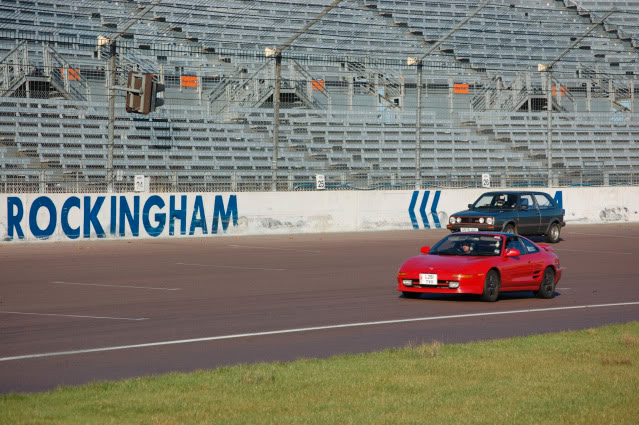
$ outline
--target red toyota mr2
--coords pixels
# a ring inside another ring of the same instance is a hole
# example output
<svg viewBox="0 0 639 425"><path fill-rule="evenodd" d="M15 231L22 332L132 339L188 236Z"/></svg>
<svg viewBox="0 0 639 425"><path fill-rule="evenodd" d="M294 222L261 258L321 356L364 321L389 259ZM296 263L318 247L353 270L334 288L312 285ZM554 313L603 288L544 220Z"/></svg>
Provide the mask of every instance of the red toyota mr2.
<svg viewBox="0 0 639 425"><path fill-rule="evenodd" d="M559 260L552 247L544 244L537 244L524 237L510 233L486 232L453 233L440 241L431 248L426 246L421 248L422 255L409 258L398 270L398 290L407 298L418 298L422 293L451 294L478 294L483 301L495 302L501 292L514 291L534 291L539 298L552 298L555 288L561 277L562 271Z"/></svg>

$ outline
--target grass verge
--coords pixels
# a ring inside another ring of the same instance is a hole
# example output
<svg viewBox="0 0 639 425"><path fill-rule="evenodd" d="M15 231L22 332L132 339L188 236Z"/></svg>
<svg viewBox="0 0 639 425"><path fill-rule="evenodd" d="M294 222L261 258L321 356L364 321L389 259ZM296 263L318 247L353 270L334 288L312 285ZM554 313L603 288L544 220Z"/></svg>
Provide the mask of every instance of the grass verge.
<svg viewBox="0 0 639 425"><path fill-rule="evenodd" d="M443 345L437 342L361 355L336 356L327 360L303 359L288 363L241 365L185 374L174 374L112 382L99 382L80 387L63 387L51 392L0 396L0 424L7 424L329 424L553 424L639 424L639 322L586 330L463 344Z"/></svg>

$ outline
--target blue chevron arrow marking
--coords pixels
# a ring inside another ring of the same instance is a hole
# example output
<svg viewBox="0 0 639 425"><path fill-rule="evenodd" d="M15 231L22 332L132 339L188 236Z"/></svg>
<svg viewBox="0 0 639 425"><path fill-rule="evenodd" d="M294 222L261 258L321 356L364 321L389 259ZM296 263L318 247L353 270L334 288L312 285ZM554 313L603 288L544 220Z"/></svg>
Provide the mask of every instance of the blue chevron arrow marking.
<svg viewBox="0 0 639 425"><path fill-rule="evenodd" d="M430 191L425 191L420 206L420 213L424 226L425 229L430 228L426 212L426 205L429 197Z"/></svg>
<svg viewBox="0 0 639 425"><path fill-rule="evenodd" d="M419 229L419 227L415 214L414 210L415 206L419 193L419 191L414 191L412 195L412 196L408 211L410 216L412 225L414 229Z"/></svg>
<svg viewBox="0 0 639 425"><path fill-rule="evenodd" d="M427 204L429 199L430 191L425 191L419 206L419 211L424 228L427 229L431 228L428 218L428 213L426 211ZM419 191L413 191L410 204L408 210L412 225L414 229L419 229L419 223L415 213L415 209L419 195ZM435 228L441 228L441 224L438 217L437 211L437 207L441 194L441 190L436 190L430 210L430 214L432 217Z"/></svg>
<svg viewBox="0 0 639 425"><path fill-rule="evenodd" d="M441 228L441 226L436 209L438 204L441 192L441 191L437 190L434 197L433 202L431 206L431 212L436 229L437 228Z"/></svg>

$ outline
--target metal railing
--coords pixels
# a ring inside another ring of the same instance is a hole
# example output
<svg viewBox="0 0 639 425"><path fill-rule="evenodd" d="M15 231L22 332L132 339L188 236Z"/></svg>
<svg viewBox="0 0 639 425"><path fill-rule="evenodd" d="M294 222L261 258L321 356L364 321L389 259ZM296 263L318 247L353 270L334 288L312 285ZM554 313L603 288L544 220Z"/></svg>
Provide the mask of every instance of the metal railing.
<svg viewBox="0 0 639 425"><path fill-rule="evenodd" d="M232 172L225 175L221 173L195 173L181 170L165 172L155 171L149 177L149 192L251 192L271 190L272 177L270 173L248 173ZM12 170L0 169L0 193L104 193L108 191L103 173L84 174L81 170L52 173L45 169ZM378 172L356 173L337 170L319 170L314 174L296 174L282 171L278 174L277 191L316 191L316 174L324 175L326 190L415 190L414 175ZM502 171L478 170L461 173L444 172L422 177L420 184L421 189L435 188L440 189L482 188L482 174L489 174L492 188L499 188L548 187L548 172L543 169L516 171ZM553 170L553 187L639 186L639 171L605 171L595 168ZM134 191L135 173L115 172L114 192L119 193Z"/></svg>

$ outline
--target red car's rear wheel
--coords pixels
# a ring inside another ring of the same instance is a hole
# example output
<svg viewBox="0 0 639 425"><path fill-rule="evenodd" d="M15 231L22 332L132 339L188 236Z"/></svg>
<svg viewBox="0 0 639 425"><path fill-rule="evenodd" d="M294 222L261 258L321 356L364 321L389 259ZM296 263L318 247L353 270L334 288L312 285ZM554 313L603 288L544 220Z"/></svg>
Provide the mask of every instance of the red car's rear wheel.
<svg viewBox="0 0 639 425"><path fill-rule="evenodd" d="M541 284L538 291L535 291L535 293L539 298L549 299L553 297L555 286L555 272L551 267L547 267L544 272Z"/></svg>

